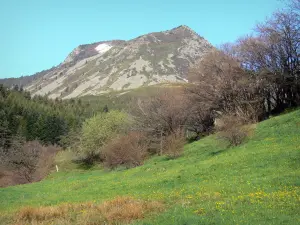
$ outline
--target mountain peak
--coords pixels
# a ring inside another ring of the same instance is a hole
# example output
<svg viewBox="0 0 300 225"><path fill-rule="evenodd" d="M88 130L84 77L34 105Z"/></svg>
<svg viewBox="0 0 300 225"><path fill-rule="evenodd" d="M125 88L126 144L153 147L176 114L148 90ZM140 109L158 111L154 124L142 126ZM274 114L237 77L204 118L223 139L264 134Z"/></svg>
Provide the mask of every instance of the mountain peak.
<svg viewBox="0 0 300 225"><path fill-rule="evenodd" d="M186 37L198 38L200 37L201 39L201 36L199 35L192 29L188 26L186 25L181 25L179 26L174 28L170 30L166 31L166 33L173 34L183 37L185 36Z"/></svg>
<svg viewBox="0 0 300 225"><path fill-rule="evenodd" d="M182 25L172 29L160 32L155 32L143 35L128 41L105 41L79 46L70 53L65 62L41 75L36 79L25 86L26 90L30 91L34 95L45 95L51 98L61 98L65 99L79 97L86 95L96 95L114 90L119 91L145 86L168 82L186 82L186 75L190 66L191 66L213 48L211 44L186 25Z"/></svg>
<svg viewBox="0 0 300 225"><path fill-rule="evenodd" d="M181 29L192 31L194 32L191 28L186 25L181 25L172 29L173 30L183 30Z"/></svg>

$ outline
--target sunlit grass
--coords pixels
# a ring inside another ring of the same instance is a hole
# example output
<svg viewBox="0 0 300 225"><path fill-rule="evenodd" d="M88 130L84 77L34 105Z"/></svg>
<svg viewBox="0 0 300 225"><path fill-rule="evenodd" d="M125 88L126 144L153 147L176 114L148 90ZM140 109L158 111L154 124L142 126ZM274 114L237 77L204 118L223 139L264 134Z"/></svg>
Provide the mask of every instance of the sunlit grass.
<svg viewBox="0 0 300 225"><path fill-rule="evenodd" d="M236 148L225 149L226 144L220 144L214 135L185 146L184 156L171 161L164 157L155 157L148 160L143 166L127 170L121 170L109 171L93 168L87 171L79 168L74 164L63 162L61 154L59 164L60 172L52 174L42 182L0 189L0 214L2 211L3 224L8 224L12 217L24 206L40 207L45 206L53 206L70 203L93 202L100 205L103 201L113 199L119 196L129 196L134 199L163 202L165 210L158 214L138 220L135 224L281 224L300 224L300 210L300 110L272 118L257 125L254 135L244 144Z"/></svg>

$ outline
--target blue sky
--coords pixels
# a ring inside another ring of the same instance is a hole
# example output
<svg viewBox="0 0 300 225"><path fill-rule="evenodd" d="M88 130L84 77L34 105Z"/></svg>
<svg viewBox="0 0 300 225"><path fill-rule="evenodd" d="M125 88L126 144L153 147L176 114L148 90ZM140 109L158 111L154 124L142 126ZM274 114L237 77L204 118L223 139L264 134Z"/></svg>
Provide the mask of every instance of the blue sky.
<svg viewBox="0 0 300 225"><path fill-rule="evenodd" d="M262 21L274 11L283 6L283 2L276 0L146 0L38 0L0 0L0 27L1 31L0 40L0 77L15 77L23 75L29 75L58 64L78 45L105 40L120 39L127 40L149 32L166 30L181 25L187 25L214 45L232 41L243 35L250 33L256 22Z"/></svg>

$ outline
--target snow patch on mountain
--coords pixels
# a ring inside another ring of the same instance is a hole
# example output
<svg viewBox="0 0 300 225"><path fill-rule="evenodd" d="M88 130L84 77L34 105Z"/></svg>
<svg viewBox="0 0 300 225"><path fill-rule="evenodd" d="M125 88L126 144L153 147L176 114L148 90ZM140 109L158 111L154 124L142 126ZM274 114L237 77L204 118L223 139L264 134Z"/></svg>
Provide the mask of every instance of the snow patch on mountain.
<svg viewBox="0 0 300 225"><path fill-rule="evenodd" d="M109 92L114 90L118 91L145 86L153 85L161 83L187 83L186 77L190 67L204 56L208 52L214 48L210 43L186 26L181 26L168 31L156 32L150 33L128 41L107 41L81 45L75 48L68 56L65 62L43 74L25 87L25 88L33 94L45 95L50 98L54 98L58 97L64 99L80 97L86 95L96 95Z"/></svg>
<svg viewBox="0 0 300 225"><path fill-rule="evenodd" d="M101 44L100 44L94 49L97 51L102 54L103 54L108 51L108 50L112 48L112 46L105 43Z"/></svg>

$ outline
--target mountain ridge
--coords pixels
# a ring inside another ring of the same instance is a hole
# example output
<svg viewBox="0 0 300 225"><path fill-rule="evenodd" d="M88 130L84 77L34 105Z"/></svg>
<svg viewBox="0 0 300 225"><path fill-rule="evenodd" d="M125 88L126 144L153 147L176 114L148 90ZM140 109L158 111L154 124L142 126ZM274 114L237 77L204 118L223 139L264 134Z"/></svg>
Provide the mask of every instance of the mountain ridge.
<svg viewBox="0 0 300 225"><path fill-rule="evenodd" d="M51 98L60 98L65 99L79 97L87 95L96 95L112 91L128 90L134 88L168 82L186 82L186 76L188 68L214 47L205 39L187 26L183 25L165 31L148 33L127 41L121 40L102 41L89 44L79 45L66 57L64 61L57 66L50 69L24 84L26 90L30 91L34 95L45 95Z"/></svg>

